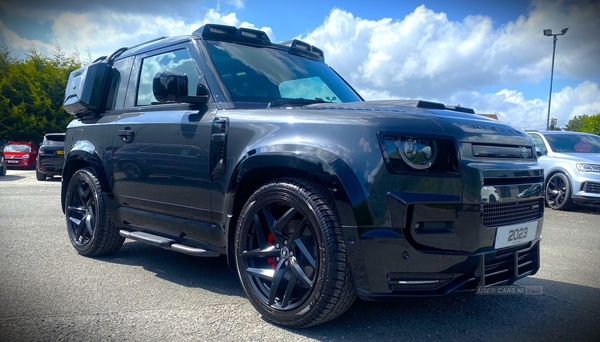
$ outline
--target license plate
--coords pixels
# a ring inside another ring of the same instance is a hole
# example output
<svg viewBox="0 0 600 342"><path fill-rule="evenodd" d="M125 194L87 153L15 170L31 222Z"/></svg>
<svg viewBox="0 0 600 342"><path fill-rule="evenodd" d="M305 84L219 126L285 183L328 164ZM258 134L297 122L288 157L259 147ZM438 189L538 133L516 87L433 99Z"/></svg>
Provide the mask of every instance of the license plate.
<svg viewBox="0 0 600 342"><path fill-rule="evenodd" d="M7 163L12 164L16 164L20 161L16 160L6 160Z"/></svg>
<svg viewBox="0 0 600 342"><path fill-rule="evenodd" d="M532 221L523 223L499 227L497 228L496 237L494 248L497 249L516 245L524 243L531 241L535 238L537 231L538 221Z"/></svg>
<svg viewBox="0 0 600 342"><path fill-rule="evenodd" d="M56 153L58 155L64 155L64 150L57 150Z"/></svg>

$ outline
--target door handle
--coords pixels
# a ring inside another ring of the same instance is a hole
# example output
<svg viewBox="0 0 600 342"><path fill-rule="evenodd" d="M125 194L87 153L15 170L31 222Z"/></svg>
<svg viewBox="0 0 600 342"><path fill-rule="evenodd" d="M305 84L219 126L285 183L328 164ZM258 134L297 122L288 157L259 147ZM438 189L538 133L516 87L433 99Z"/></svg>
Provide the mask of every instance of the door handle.
<svg viewBox="0 0 600 342"><path fill-rule="evenodd" d="M125 129L123 130L117 130L117 135L121 137L124 142L129 142L133 140L135 134L134 131L133 131L129 129Z"/></svg>

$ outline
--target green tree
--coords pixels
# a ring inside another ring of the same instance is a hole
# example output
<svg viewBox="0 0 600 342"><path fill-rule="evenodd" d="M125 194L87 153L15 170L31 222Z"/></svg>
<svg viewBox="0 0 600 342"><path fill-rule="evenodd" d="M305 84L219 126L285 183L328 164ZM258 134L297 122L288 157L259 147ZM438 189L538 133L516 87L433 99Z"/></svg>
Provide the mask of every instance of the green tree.
<svg viewBox="0 0 600 342"><path fill-rule="evenodd" d="M577 116L573 117L566 125L565 128L566 131L571 131L576 132L580 131L582 120L585 120L588 116L584 114L585 115Z"/></svg>
<svg viewBox="0 0 600 342"><path fill-rule="evenodd" d="M55 52L50 56L43 55L33 47L28 51L27 57L21 60L12 57L5 44L0 43L0 140L22 140L40 142L44 134L52 132L64 132L68 123L71 119L70 115L64 111L62 105L64 97L64 92L70 72L82 66L77 52L67 57L58 45Z"/></svg>
<svg viewBox="0 0 600 342"><path fill-rule="evenodd" d="M582 132L592 133L593 134L600 135L600 113L591 116L587 116L583 119L581 123L580 130Z"/></svg>

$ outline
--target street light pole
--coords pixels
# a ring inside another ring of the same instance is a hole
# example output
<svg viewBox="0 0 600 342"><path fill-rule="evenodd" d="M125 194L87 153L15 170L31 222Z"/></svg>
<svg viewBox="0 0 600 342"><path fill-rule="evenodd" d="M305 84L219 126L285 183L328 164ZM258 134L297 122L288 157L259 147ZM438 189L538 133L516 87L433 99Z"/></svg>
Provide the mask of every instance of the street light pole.
<svg viewBox="0 0 600 342"><path fill-rule="evenodd" d="M554 65L555 55L556 43L558 39L557 36L566 34L568 28L564 28L561 32L560 34L552 34L552 30L551 29L547 29L543 30L544 35L547 36L552 36L553 38L553 51L552 58L551 77L550 84L549 101L548 105L547 124L546 130L548 131L550 127L550 117L551 99L552 91L553 79L553 75Z"/></svg>

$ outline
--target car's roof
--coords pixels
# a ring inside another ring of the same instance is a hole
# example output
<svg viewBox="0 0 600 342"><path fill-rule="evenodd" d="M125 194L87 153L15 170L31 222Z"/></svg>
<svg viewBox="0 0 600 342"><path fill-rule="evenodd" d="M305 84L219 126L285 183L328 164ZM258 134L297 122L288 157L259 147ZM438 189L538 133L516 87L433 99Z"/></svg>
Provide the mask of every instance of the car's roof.
<svg viewBox="0 0 600 342"><path fill-rule="evenodd" d="M130 56L165 47L198 38L198 37L187 35L182 36L162 37L154 39L136 46L130 47L117 58L118 59L124 58Z"/></svg>

